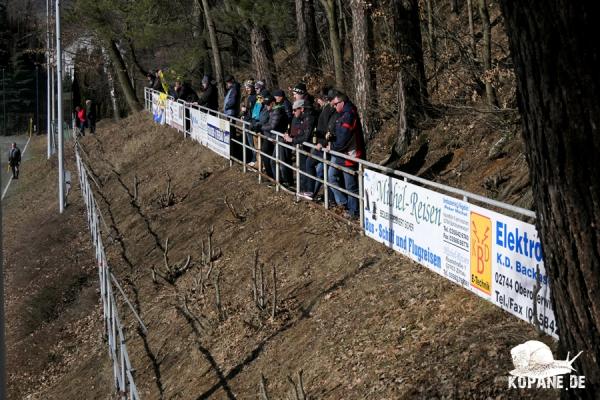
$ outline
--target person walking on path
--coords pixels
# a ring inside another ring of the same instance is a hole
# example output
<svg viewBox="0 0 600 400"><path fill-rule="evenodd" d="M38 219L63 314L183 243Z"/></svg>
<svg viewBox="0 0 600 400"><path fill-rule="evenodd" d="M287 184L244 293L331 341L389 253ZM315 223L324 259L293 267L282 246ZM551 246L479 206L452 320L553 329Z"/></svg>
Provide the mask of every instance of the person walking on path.
<svg viewBox="0 0 600 400"><path fill-rule="evenodd" d="M18 179L19 172L19 168L21 161L21 151L17 146L17 145L14 141L10 150L8 159L11 170L13 175L13 179Z"/></svg>

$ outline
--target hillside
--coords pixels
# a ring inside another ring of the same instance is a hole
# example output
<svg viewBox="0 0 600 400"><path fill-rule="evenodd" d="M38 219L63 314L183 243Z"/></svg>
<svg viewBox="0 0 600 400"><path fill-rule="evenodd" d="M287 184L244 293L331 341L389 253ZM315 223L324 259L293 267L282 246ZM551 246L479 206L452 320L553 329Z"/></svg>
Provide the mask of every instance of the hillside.
<svg viewBox="0 0 600 400"><path fill-rule="evenodd" d="M290 196L277 193L219 157L168 128L153 125L144 112L116 124L104 124L96 137L86 136L81 143L100 190L96 195L113 240L106 239L110 264L148 328L148 336L142 336L124 304L120 313L127 322L128 345L142 399L257 398L262 373L270 398L282 398L290 391L289 374L297 382L297 371L303 371L304 390L312 399L455 398L513 398L505 380L511 367L510 347L536 336L532 327L369 239L361 236L358 230L311 203L294 203ZM20 372L11 376L12 393L35 393L31 399L77 399L85 387L85 398L105 398L114 390L107 374L108 357L100 341L101 319L93 299L97 280L91 268L94 256L87 251L76 258L81 263L89 262L90 274L72 301L50 300L65 305L54 314L56 326L70 316L80 328L75 352L89 355L81 359L68 356L68 368L57 368L65 362L59 353L40 364L15 368L31 374L43 371L50 375L44 384ZM193 266L172 285L159 278L154 284L151 269L164 267L164 244L169 239L169 264L179 264L189 255ZM74 192L67 216L75 221L60 225L82 237L65 241L76 248L90 249L82 224L83 212ZM264 265L265 307L260 311L254 304L252 282L255 249ZM61 269L78 266L50 258L45 269L48 273L31 292L38 293L55 280L67 282ZM48 195L51 179L29 186L22 199L37 199L53 208L54 195ZM221 250L209 279L201 261L211 225L213 249ZM42 223L39 214L16 208L13 213L26 212L20 218L54 230L60 221ZM276 266L277 308L275 319L271 318L272 266ZM175 203L165 208L159 204L170 176ZM550 398L552 391L519 392L521 398ZM222 311L216 312L215 277L219 277ZM26 258L16 256L10 263L12 272L23 268ZM63 328L54 340L58 342L68 339L70 330ZM137 202L132 201L134 174L139 181ZM33 329L32 337L43 334L44 325ZM34 247L35 256L40 258L44 247ZM225 199L235 208L235 217L225 204ZM85 309L76 306L88 298ZM37 168L48 168L41 160Z"/></svg>

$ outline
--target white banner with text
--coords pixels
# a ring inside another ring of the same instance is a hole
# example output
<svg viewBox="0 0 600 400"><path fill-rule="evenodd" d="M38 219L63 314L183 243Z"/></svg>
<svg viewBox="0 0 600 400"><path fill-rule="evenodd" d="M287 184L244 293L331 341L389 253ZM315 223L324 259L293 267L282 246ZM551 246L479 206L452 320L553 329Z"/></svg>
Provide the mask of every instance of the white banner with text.
<svg viewBox="0 0 600 400"><path fill-rule="evenodd" d="M549 279L544 268L540 241L535 226L443 194L367 169L364 173L364 218L366 235L407 256L446 278L488 300L521 319L533 323L537 315L540 329L558 339L558 332L550 298Z"/></svg>

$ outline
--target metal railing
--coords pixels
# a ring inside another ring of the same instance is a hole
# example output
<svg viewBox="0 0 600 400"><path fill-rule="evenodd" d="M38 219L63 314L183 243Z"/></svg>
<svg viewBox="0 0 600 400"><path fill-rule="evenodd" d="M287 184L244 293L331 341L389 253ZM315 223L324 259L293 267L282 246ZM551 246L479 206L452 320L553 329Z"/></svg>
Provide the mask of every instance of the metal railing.
<svg viewBox="0 0 600 400"><path fill-rule="evenodd" d="M261 133L254 132L250 128L250 123L239 118L232 117L205 107L188 103L181 100L177 100L184 108L184 124L182 132L185 138L191 136L191 120L188 109L195 109L220 118L229 121L230 125L242 132L242 141L234 139L232 134L230 141L242 147L242 159L230 155L230 165L234 162L241 164L245 174L249 169L247 159L247 149L257 153L257 161L266 158L273 161L276 166L276 175L274 179L264 175L261 170L260 162L256 170L260 184L265 177L275 183L276 191L284 190L295 195L298 200L300 196L300 176L303 175L324 185L324 207L329 208L329 189L333 189L357 199L361 228L364 228L363 208L364 194L363 176L365 168L369 168L389 176L399 177L405 181L431 188L436 191L441 191L470 203L477 202L510 212L521 218L528 218L535 219L537 215L533 211L513 205L495 200L460 189L424 179L410 174L347 155L333 150L321 149L323 158L303 149L316 149L315 145L305 142L301 145L290 145L282 141L283 133L275 131L271 131L275 138L269 138ZM329 168L334 168L342 172L357 176L358 186L358 193L350 192L328 179ZM299 164L300 154L323 164L323 178L307 173ZM280 181L279 171L282 165L290 169L295 173L296 185L294 192L284 187ZM288 164L278 157L281 148L286 148L294 152L296 159L295 165ZM146 87L145 92L145 105L147 110L152 110L152 94L161 94L157 91ZM275 156L262 152L261 145L263 140L268 140L274 143L275 149ZM330 161L330 156L353 162L358 168L347 168ZM247 143L246 133L250 133L254 137L258 137L258 149ZM177 101L171 96L166 96L170 101Z"/></svg>
<svg viewBox="0 0 600 400"><path fill-rule="evenodd" d="M102 239L102 230L100 226L101 219L100 211L97 206L89 180L87 169L81 157L76 142L75 153L81 191L86 208L88 225L95 248L100 284L100 292L103 310L104 327L108 344L109 355L113 363L113 376L117 392L120 399L136 400L140 399L134 377L135 372L130 362L123 325L119 316L117 303L113 286L116 286L133 313L138 322L143 333L147 332L146 328L134 309L109 267Z"/></svg>

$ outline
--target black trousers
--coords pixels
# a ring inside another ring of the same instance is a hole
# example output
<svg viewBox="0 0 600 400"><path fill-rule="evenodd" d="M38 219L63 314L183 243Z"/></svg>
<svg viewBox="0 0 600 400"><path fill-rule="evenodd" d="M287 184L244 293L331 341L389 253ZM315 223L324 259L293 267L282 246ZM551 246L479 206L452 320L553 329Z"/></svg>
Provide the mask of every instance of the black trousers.
<svg viewBox="0 0 600 400"><path fill-rule="evenodd" d="M10 163L10 165L12 173L14 179L18 179L19 171L19 166L18 162L17 164Z"/></svg>

